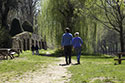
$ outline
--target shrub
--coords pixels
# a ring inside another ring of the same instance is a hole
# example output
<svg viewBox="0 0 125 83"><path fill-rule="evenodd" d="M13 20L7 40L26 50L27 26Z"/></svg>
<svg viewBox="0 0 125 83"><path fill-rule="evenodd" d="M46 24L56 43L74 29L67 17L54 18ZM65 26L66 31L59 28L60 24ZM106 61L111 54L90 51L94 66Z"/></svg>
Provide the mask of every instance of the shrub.
<svg viewBox="0 0 125 83"><path fill-rule="evenodd" d="M11 36L9 35L9 31L4 28L1 28L0 31L0 48L7 48L11 47Z"/></svg>

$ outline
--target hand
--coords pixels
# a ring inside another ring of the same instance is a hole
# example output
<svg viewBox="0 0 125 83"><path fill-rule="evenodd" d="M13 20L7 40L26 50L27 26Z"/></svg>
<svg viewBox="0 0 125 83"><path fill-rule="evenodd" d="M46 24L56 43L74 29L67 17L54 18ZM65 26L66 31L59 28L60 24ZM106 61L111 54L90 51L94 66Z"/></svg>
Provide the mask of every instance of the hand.
<svg viewBox="0 0 125 83"><path fill-rule="evenodd" d="M65 46L61 46L61 49L65 48L63 47Z"/></svg>

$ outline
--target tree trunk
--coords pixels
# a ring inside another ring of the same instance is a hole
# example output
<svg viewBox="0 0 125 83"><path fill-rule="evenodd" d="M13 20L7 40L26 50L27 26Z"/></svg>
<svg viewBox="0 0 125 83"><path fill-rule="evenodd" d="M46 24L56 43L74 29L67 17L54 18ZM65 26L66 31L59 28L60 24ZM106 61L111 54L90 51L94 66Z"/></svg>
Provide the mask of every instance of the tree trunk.
<svg viewBox="0 0 125 83"><path fill-rule="evenodd" d="M120 30L120 42L121 48L121 52L124 52L124 42L123 31L123 27L121 25Z"/></svg>
<svg viewBox="0 0 125 83"><path fill-rule="evenodd" d="M2 12L2 28L4 28L8 29L7 20L9 9L9 7L6 3L5 7L6 5L4 12Z"/></svg>
<svg viewBox="0 0 125 83"><path fill-rule="evenodd" d="M66 26L70 28L71 32L72 32L73 27L72 18L74 16L73 12L74 14L74 9L73 5L72 5L70 0L68 0L67 4L67 8L70 10L66 11L67 13L66 19L67 23L67 25Z"/></svg>
<svg viewBox="0 0 125 83"><path fill-rule="evenodd" d="M6 15L2 15L2 28L6 28L7 30L7 19Z"/></svg>
<svg viewBox="0 0 125 83"><path fill-rule="evenodd" d="M66 24L67 22L66 27L69 27L71 32L72 32L72 28L73 30L71 19L73 17L67 17L67 21Z"/></svg>
<svg viewBox="0 0 125 83"><path fill-rule="evenodd" d="M118 43L116 41L115 46L116 44L116 50L115 50L117 54L118 50Z"/></svg>

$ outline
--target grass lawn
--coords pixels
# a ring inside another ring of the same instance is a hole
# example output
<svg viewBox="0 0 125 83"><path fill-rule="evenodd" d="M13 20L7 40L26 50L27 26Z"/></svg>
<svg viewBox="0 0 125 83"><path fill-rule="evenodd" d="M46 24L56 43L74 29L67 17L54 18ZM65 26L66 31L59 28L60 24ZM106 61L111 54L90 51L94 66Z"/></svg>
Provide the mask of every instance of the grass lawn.
<svg viewBox="0 0 125 83"><path fill-rule="evenodd" d="M114 65L115 62L113 57L103 56L88 56L84 55L84 57L82 54L81 59L81 64L79 65L74 65L72 66L67 70L71 71L72 75L70 83L125 83L125 60L124 62L123 60L121 65ZM75 55L73 58L76 60L76 59Z"/></svg>
<svg viewBox="0 0 125 83"><path fill-rule="evenodd" d="M8 81L13 78L17 77L27 72L33 72L37 70L38 69L43 68L41 67L46 68L48 64L53 62L56 61L57 61L56 58L51 57L41 56L32 55L31 51L26 51L24 52L18 57L11 60L4 60L0 61L0 83L2 82L3 83L6 81ZM53 53L53 51L48 51L40 50L40 54L44 54L48 52L51 53Z"/></svg>
<svg viewBox="0 0 125 83"><path fill-rule="evenodd" d="M114 65L115 62L113 57L105 56L96 56L92 55L86 56L88 55L82 55L81 58L81 64L79 65L73 65L67 69L72 73L72 76L70 82L71 83L125 83L125 60L124 62L123 60L121 65ZM50 63L54 63L52 62L58 61L56 57L58 54L59 53L55 54L54 53L55 57L40 56L32 55L31 51L24 51L20 56L20 57L10 60L4 60L0 61L0 83L5 83L3 82L9 81L13 78L15 78L28 72L32 72L31 73L41 68L45 69L48 65ZM56 51L53 50L49 50L45 51L46 50L40 50L40 54L43 55L48 54L52 54ZM76 57L75 56L71 57L75 60L76 60ZM124 56L123 58L125 58Z"/></svg>

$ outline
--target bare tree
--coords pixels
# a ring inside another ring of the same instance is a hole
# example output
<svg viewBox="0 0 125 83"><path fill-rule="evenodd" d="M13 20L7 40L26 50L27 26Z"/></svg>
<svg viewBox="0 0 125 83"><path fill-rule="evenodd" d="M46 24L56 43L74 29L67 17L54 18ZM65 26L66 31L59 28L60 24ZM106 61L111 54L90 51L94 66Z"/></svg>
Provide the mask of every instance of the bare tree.
<svg viewBox="0 0 125 83"><path fill-rule="evenodd" d="M23 8L22 6L22 11L26 13L27 15L27 19L32 23L30 24L34 25L33 20L34 22L34 18L36 14L37 12L38 14L38 10L37 6L40 1L41 0L25 0L24 3Z"/></svg>
<svg viewBox="0 0 125 83"><path fill-rule="evenodd" d="M123 31L124 27L124 21L125 17L124 12L125 11L124 8L124 4L123 0L119 1L120 0L99 0L96 4L96 6L102 10L103 10L104 14L104 17L101 19L94 15L93 16L93 17L107 27L108 28L113 30L111 31L116 31L119 35L120 39L119 37L120 40L121 52L124 52L125 51L124 46L124 29Z"/></svg>

